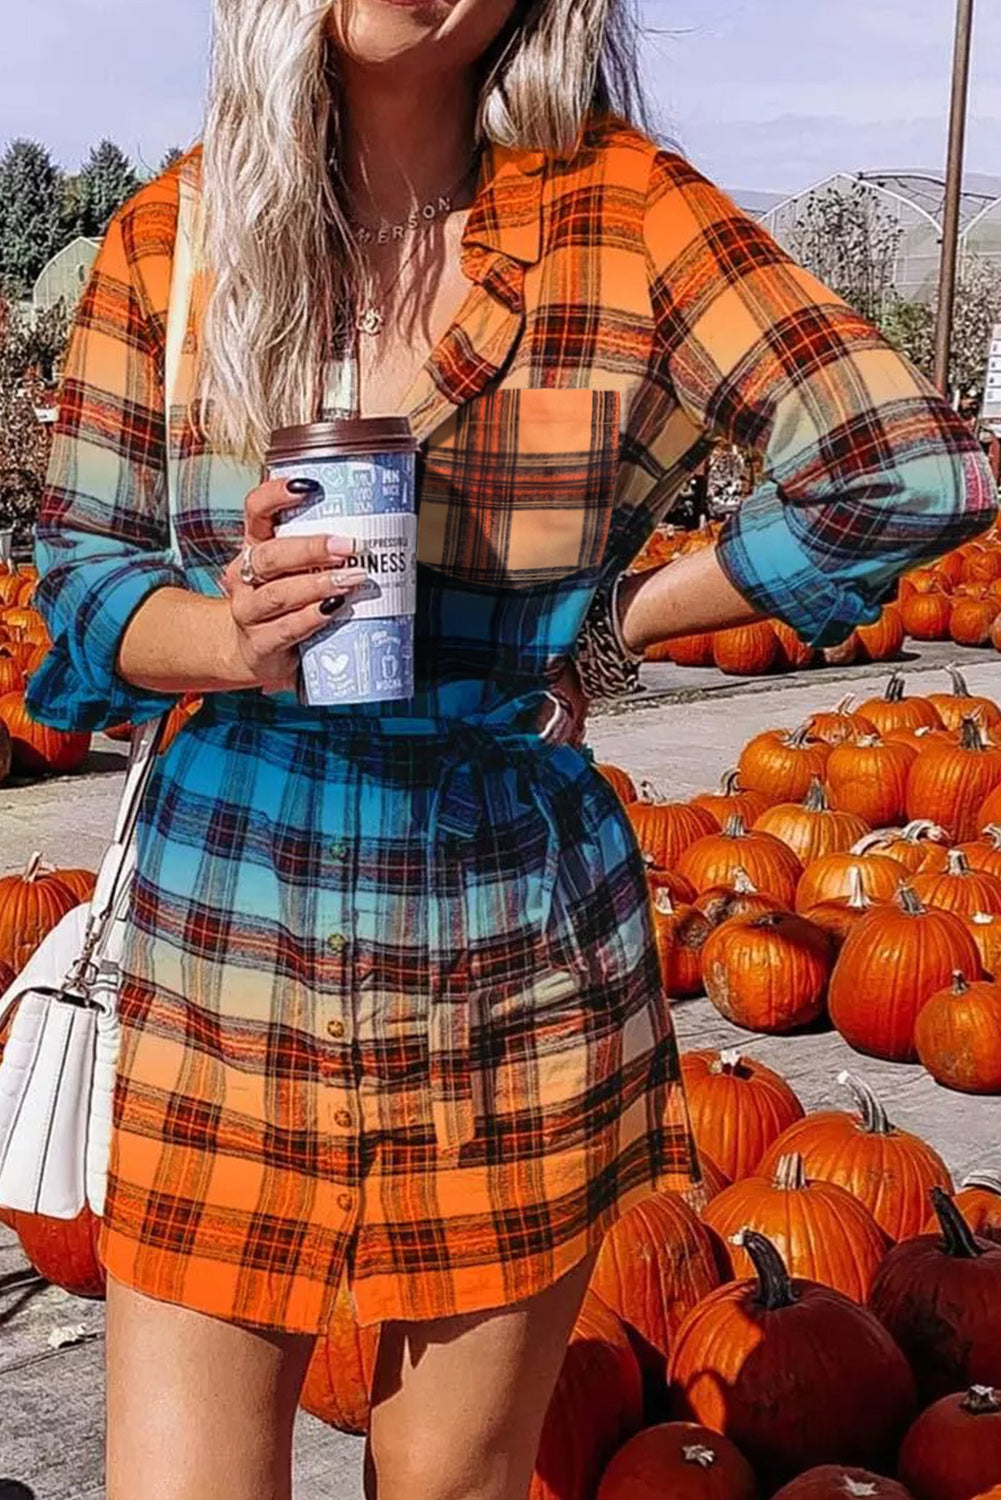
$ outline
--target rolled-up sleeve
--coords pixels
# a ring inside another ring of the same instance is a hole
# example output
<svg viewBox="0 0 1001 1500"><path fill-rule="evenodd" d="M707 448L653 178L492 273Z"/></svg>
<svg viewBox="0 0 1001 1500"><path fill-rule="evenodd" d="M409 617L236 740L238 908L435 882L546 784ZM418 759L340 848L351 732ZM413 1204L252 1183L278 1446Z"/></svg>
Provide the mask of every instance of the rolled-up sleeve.
<svg viewBox="0 0 1001 1500"><path fill-rule="evenodd" d="M657 357L680 406L696 426L758 453L763 459L763 482L724 525L716 550L720 565L736 589L761 612L778 617L814 646L838 645L857 625L875 620L900 574L984 531L997 513L997 492L976 436L927 380L865 319L790 258L765 231L680 157L662 150L654 158L644 216Z"/></svg>
<svg viewBox="0 0 1001 1500"><path fill-rule="evenodd" d="M35 536L35 561L40 575L33 602L46 622L53 644L42 664L29 680L25 702L31 716L44 724L68 730L97 730L128 719L138 724L174 706L181 694L154 692L131 685L115 669L122 636L134 612L154 590L164 586L187 587L184 573L172 551L167 504L162 354L149 313L140 272L142 238L137 229L143 206L132 199L111 221L76 312L59 389L57 417Z"/></svg>

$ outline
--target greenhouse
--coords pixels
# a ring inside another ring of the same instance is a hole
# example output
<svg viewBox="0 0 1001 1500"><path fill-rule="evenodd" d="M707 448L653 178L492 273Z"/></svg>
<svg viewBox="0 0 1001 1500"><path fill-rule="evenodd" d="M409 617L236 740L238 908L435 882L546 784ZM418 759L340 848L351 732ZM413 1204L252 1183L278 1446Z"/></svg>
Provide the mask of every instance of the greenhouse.
<svg viewBox="0 0 1001 1500"><path fill-rule="evenodd" d="M761 215L761 222L787 249L810 198L833 189L848 195L861 183L870 189L882 210L894 218L900 231L893 281L897 293L906 300L928 302L933 298L938 279L946 182L940 170L840 172L776 204ZM971 173L966 176L960 209L960 255L971 254L993 260L1001 278L1001 178Z"/></svg>

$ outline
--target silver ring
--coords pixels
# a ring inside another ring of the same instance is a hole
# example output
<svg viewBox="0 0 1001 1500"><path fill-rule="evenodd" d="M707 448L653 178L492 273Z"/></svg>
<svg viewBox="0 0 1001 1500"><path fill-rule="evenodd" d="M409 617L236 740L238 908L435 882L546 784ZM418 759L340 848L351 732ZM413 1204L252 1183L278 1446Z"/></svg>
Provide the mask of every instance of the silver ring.
<svg viewBox="0 0 1001 1500"><path fill-rule="evenodd" d="M262 581L254 571L252 558L253 550L253 543L247 543L241 553L239 574L243 583L249 586L259 585Z"/></svg>

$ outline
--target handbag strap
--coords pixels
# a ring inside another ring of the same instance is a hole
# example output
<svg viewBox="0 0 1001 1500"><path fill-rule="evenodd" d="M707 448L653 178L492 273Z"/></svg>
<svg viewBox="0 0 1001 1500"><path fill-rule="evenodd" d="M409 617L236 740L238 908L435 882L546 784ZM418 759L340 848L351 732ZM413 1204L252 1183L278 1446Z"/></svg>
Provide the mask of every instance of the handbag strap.
<svg viewBox="0 0 1001 1500"><path fill-rule="evenodd" d="M112 920L119 912L131 884L131 871L127 869L129 850L140 808L167 725L169 711L133 729L124 785L112 839L100 863L82 950L67 981L67 986L83 984L110 936ZM182 564L176 529L176 467L171 455L170 431L172 410L188 323L193 260L191 236L196 207L193 192L182 171L178 177L179 203L165 337L164 375L165 471L171 549L178 563Z"/></svg>

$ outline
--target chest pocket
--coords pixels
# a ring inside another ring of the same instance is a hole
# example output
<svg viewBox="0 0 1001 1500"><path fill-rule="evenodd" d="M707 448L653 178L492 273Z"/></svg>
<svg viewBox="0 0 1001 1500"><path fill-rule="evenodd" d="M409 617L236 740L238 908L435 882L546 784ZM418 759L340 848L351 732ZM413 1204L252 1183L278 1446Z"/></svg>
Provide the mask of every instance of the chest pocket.
<svg viewBox="0 0 1001 1500"><path fill-rule="evenodd" d="M526 589L601 564L608 535L618 463L620 393L616 390L546 388L490 390L462 407L429 439L424 460L417 533L417 561L464 583Z"/></svg>

